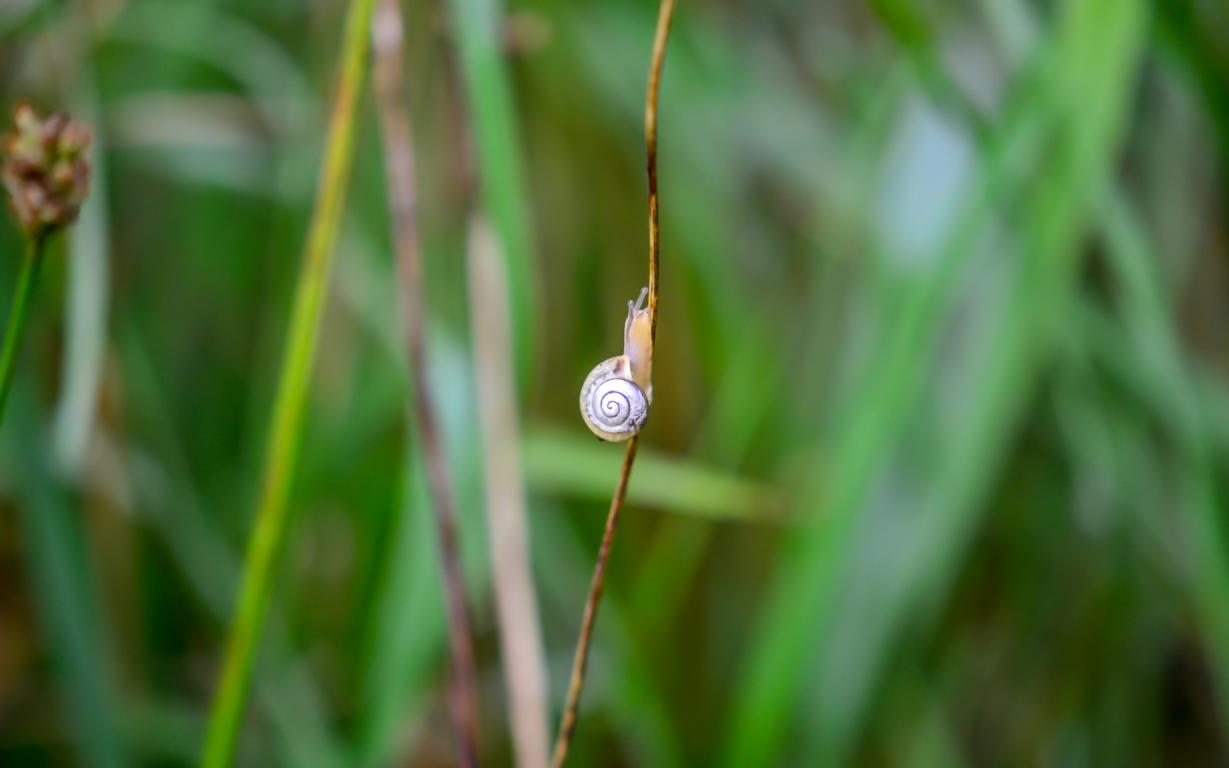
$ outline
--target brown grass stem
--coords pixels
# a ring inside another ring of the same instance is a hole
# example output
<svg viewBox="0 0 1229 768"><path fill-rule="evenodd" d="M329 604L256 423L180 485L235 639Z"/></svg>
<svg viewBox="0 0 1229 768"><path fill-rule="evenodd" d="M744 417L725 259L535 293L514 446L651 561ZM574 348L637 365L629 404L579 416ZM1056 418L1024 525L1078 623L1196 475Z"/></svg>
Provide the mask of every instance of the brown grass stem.
<svg viewBox="0 0 1229 768"><path fill-rule="evenodd" d="M553 766L560 768L565 764L576 726L580 699L583 688L593 627L604 588L607 564L636 453L638 440L636 435L629 442L607 518L583 615L567 696L553 755ZM657 160L657 122L660 79L675 4L674 0L661 0L649 70L645 109L646 168L648 181L648 256L649 290L648 303L652 342L656 337L659 285L659 226Z"/></svg>
<svg viewBox="0 0 1229 768"><path fill-rule="evenodd" d="M438 540L452 669L450 704L459 764L466 767L478 765L478 699L476 691L476 672L458 543L455 497L441 440L436 400L431 390L425 339L425 311L417 221L417 203L411 126L403 77L403 22L397 0L380 0L372 25L374 56L374 81L383 142L392 231L400 278L402 317L407 352L413 416L416 423L433 504Z"/></svg>
<svg viewBox="0 0 1229 768"><path fill-rule="evenodd" d="M675 0L662 0L653 45L646 96L645 115L646 167L648 183L648 253L649 290L648 301L652 341L656 339L659 287L659 256L660 250L659 231L657 159L657 130L658 98L661 72L664 60L674 8Z"/></svg>
<svg viewBox="0 0 1229 768"><path fill-rule="evenodd" d="M585 606L570 680L568 694L554 750L552 763L557 768L565 764L577 721L580 698L583 688L593 627L604 588L606 569L622 504L625 497L638 442L637 436L629 440L616 489L608 514Z"/></svg>

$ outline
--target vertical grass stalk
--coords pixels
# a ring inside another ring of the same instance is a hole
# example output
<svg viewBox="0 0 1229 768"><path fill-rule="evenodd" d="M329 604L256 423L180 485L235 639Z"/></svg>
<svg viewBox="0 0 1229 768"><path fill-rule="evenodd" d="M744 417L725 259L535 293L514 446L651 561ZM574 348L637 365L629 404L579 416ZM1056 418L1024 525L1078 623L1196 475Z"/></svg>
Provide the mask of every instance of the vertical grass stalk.
<svg viewBox="0 0 1229 768"><path fill-rule="evenodd" d="M499 237L502 254L506 260L510 294L510 321L519 383L523 392L533 370L534 351L533 250L532 226L521 155L521 145L504 45L502 3L497 0L448 0L463 83L482 210Z"/></svg>
<svg viewBox="0 0 1229 768"><path fill-rule="evenodd" d="M580 699L583 688L593 627L604 588L606 568L620 512L636 455L638 436L634 436L629 442L607 518L584 611L566 700L553 755L553 765L558 768L564 765L576 726ZM651 340L655 346L659 285L659 225L657 167L657 119L660 78L675 4L674 0L661 0L649 71L645 110L646 162L648 184L648 307L650 318Z"/></svg>
<svg viewBox="0 0 1229 768"><path fill-rule="evenodd" d="M509 288L504 262L496 239L485 222L476 216L470 228L468 249L470 298L479 411L482 431L484 474L492 574L509 716L517 765L526 768L547 766L550 750L546 664L531 569L530 539L522 465L511 335L507 326Z"/></svg>
<svg viewBox="0 0 1229 768"><path fill-rule="evenodd" d="M452 667L450 701L459 765L470 766L478 765L478 699L476 691L476 667L472 648L464 582L457 542L456 503L444 450L441 444L438 411L430 383L425 337L425 306L417 222L417 203L411 121L405 99L403 75L403 20L396 0L381 0L372 28L375 57L375 88L383 140L392 233L400 276L401 302L410 383L412 412L418 429L432 499L439 549Z"/></svg>
<svg viewBox="0 0 1229 768"><path fill-rule="evenodd" d="M282 363L264 465L262 490L253 533L248 546L240 595L231 627L219 688L213 702L201 763L208 768L220 768L231 763L250 684L254 659L267 612L279 553L285 537L288 519L287 500L303 429L304 411L334 249L353 159L356 108L364 80L373 0L352 0L349 9L321 176L290 319L289 336Z"/></svg>
<svg viewBox="0 0 1229 768"><path fill-rule="evenodd" d="M16 363L29 314L32 298L39 279L47 238L46 234L41 233L30 236L14 293L2 349L0 349L0 423L3 423L4 414L12 384Z"/></svg>

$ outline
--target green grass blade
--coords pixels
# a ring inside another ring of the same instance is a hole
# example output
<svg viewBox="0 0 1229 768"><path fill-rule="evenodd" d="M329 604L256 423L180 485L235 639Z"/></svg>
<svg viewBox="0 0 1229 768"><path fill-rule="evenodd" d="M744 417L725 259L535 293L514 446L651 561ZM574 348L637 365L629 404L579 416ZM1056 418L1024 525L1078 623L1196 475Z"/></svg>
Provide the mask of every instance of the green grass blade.
<svg viewBox="0 0 1229 768"><path fill-rule="evenodd" d="M1137 360L1141 361L1148 391L1166 426L1174 431L1182 455L1180 484L1189 526L1188 545L1195 555L1188 574L1198 613L1215 659L1220 699L1229 702L1229 555L1213 468L1208 430L1201 422L1198 390L1187 371L1166 300L1156 258L1125 200L1113 193L1105 195L1101 205L1101 224L1115 276L1122 290L1122 303Z"/></svg>
<svg viewBox="0 0 1229 768"><path fill-rule="evenodd" d="M214 703L202 759L203 765L220 768L232 761L255 656L273 586L279 551L285 536L288 516L287 507L292 475L301 440L304 411L334 247L353 158L354 127L367 64L372 0L353 0L348 13L330 129L314 213L290 322L288 339L274 407L260 501L246 559L243 582L225 658L219 690Z"/></svg>
<svg viewBox="0 0 1229 768"><path fill-rule="evenodd" d="M10 303L10 309L4 332L3 345L0 349L0 425L2 422L16 372L17 364L34 295L45 258L47 237L43 235L31 239L22 258L20 270Z"/></svg>
<svg viewBox="0 0 1229 768"><path fill-rule="evenodd" d="M1042 309L1065 296L1071 271L1070 254L1091 197L1100 189L1121 122L1123 94L1133 72L1141 22L1140 7L1122 4L1112 9L1088 2L1100 10L1065 14L1055 56L1046 69L1051 96L1014 115L1025 126L1052 109L1064 151L1031 200L1027 245L1020 259L1024 266L991 335L987 351L967 380L978 384L965 418L941 456L940 471L922 508L928 513L926 526L914 546L917 559L877 588L886 591L876 600L863 626L874 635L858 638L859 653L842 661L842 686L820 690L821 705L808 721L807 755L816 762L842 762L848 755L890 638L908 610L934 604L970 533L979 496L995 469L995 443L1011 430L1049 334ZM836 625L840 577L875 475L910 403L920 394L916 377L931 346L924 340L933 331L936 310L948 304L939 272L922 288L917 311L899 331L907 346L887 346L883 367L858 394L850 427L831 455L829 491L820 495L821 520L789 553L770 600L765 628L753 655L744 697L740 702L727 765L759 765L773 762L801 684L814 678L797 670L811 667ZM1107 17L1100 26L1091 19L1098 11ZM986 165L1002 165L991 156Z"/></svg>
<svg viewBox="0 0 1229 768"><path fill-rule="evenodd" d="M508 274L510 318L517 375L523 390L533 369L534 248L526 185L522 165L520 135L513 96L501 43L502 14L498 0L448 0L458 48L473 146L474 167L479 178L482 203L501 243Z"/></svg>
<svg viewBox="0 0 1229 768"><path fill-rule="evenodd" d="M688 460L667 457L660 452L642 448L638 453L637 472L629 487L627 503L660 508L667 512L710 518L756 522L779 522L782 501L768 490L719 470ZM622 457L588 435L557 430L536 429L529 432L524 441L525 470L531 489L538 493L579 496L597 501L609 496L612 472L616 477Z"/></svg>
<svg viewBox="0 0 1229 768"><path fill-rule="evenodd" d="M52 474L46 462L46 448L34 415L38 412L32 397L20 397L29 390L18 386L18 412L12 421L20 440L19 508L25 563L46 640L64 718L75 741L78 762L94 768L114 768L128 764L113 715L118 710L113 681L106 678L110 653L102 627L99 598L91 588L90 554L81 527L81 518L71 495Z"/></svg>
<svg viewBox="0 0 1229 768"><path fill-rule="evenodd" d="M1063 337L1061 308L1069 305L1077 261L1074 257L1083 229L1095 213L1098 197L1112 178L1113 162L1125 121L1130 87L1135 79L1144 37L1144 7L1139 3L1090 3L1068 8L1060 19L1053 73L1058 127L1053 154L1031 197L1023 225L1020 273L1006 298L1003 312L981 346L980 364L967 374L976 384L937 466L934 478L916 513L926 522L907 564L889 585L879 637L860 637L859 642L873 649L866 678L877 679L873 666L881 665L895 634L910 611L937 607L961 562L977 525L984 495L1020 422L1033 385L1054 344ZM821 723L810 754L840 760L849 754L868 700L845 700L821 708L830 717L840 712L835 728ZM820 626L834 628L831 619Z"/></svg>
<svg viewBox="0 0 1229 768"><path fill-rule="evenodd" d="M363 658L358 677L359 715L354 750L358 766L379 766L398 759L406 732L416 722L427 702L439 665L445 661L445 628L432 515L420 453L416 448L412 428L408 434L401 498L383 537L376 572L370 619L363 629ZM471 396L462 385L472 373L454 341L435 335L430 340L436 391L440 393L443 441L457 478L459 538L467 583L471 585L471 605L483 605L491 580L485 555L484 526L481 504L481 469Z"/></svg>
<svg viewBox="0 0 1229 768"><path fill-rule="evenodd" d="M206 514L199 493L191 479L182 437L176 433L157 367L150 357L139 325L125 318L117 324L116 346L125 374L125 390L139 406L131 416L131 429L148 435L148 444L132 447L128 465L139 466L151 455L159 457L159 474L151 468L133 474L134 501L139 522L165 544L193 593L215 621L223 624L231 615L242 561L213 516ZM271 610L268 629L269 668L256 684L255 695L270 717L284 758L295 765L338 766L345 764L341 749L321 712L323 697L288 641L282 616ZM170 499L175 499L174 514L169 513ZM193 748L199 751L199 738Z"/></svg>
<svg viewBox="0 0 1229 768"><path fill-rule="evenodd" d="M800 505L818 507L817 520L822 520L791 540L774 580L765 616L754 645L740 695L736 699L733 725L724 750L726 766L768 764L781 741L801 677L796 671L806 658L814 656L818 616L836 596L835 569L854 534L855 525L878 466L884 461L912 401L918 396L925 365L925 351L933 347L941 315L958 273L987 216L985 200L1001 198L1005 179L1020 174L1011 161L1017 152L1027 159L1037 152L1044 124L1028 111L985 160L985 174L969 197L972 201L956 226L934 275L911 294L892 327L864 379L845 426L823 469L828 482L805 495Z"/></svg>
<svg viewBox="0 0 1229 768"><path fill-rule="evenodd" d="M444 614L438 599L440 587L424 468L418 451L407 451L402 496L398 509L394 510L379 558L380 562L375 578L371 626L367 629L359 681L359 720L354 746L356 766L380 766L396 760L397 734L423 705L417 684L438 659L444 644Z"/></svg>

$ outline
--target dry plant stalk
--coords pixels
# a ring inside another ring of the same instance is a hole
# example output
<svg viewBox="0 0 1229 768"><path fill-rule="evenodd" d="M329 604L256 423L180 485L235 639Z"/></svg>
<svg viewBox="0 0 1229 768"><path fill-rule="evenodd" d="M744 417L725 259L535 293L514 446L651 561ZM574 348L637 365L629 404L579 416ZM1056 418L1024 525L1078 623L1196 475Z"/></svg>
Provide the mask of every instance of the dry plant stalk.
<svg viewBox="0 0 1229 768"><path fill-rule="evenodd" d="M425 310L423 302L422 271L417 230L415 172L410 120L403 81L403 20L396 0L380 0L372 25L374 57L374 81L383 141L392 230L400 275L402 311L414 417L416 421L435 513L452 667L450 701L459 765L476 767L479 758L476 674L457 538L456 506L448 468L440 436L438 414L430 384L425 343Z"/></svg>
<svg viewBox="0 0 1229 768"><path fill-rule="evenodd" d="M470 298L479 411L481 423L491 564L509 716L517 765L523 768L540 768L547 765L550 747L548 718L547 676L537 602L532 581L528 524L520 454L515 375L512 358L512 341L508 323L508 282L497 240L484 221L475 216L471 223L468 241Z"/></svg>
<svg viewBox="0 0 1229 768"><path fill-rule="evenodd" d="M620 512L626 493L639 439L637 434L628 443L621 471L608 514L583 615L566 701L553 754L553 766L560 768L565 764L576 725L580 698L583 688L593 627L604 588L606 569ZM675 4L674 0L661 0L649 71L645 110L646 162L648 182L648 269L649 273L648 302L651 341L655 344L659 286L659 230L657 164L657 118L660 77Z"/></svg>

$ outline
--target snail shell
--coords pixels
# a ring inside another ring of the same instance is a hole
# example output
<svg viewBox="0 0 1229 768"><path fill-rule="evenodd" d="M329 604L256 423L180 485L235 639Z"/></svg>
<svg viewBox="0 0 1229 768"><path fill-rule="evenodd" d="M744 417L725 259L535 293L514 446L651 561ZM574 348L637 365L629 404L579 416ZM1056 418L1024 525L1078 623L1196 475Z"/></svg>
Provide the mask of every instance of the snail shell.
<svg viewBox="0 0 1229 768"><path fill-rule="evenodd" d="M583 383L580 394L580 408L583 420L592 432L603 441L623 441L629 439L641 430L648 416L649 403L644 391L631 379L630 362L626 354L604 360L593 369Z"/></svg>

